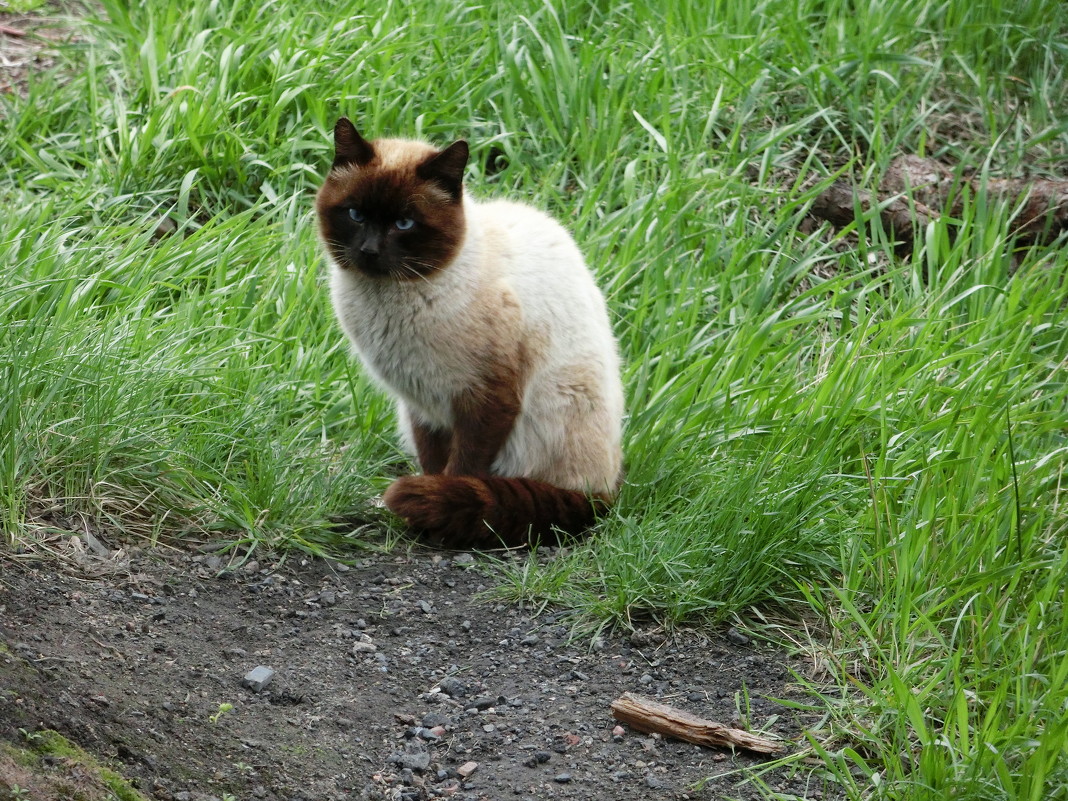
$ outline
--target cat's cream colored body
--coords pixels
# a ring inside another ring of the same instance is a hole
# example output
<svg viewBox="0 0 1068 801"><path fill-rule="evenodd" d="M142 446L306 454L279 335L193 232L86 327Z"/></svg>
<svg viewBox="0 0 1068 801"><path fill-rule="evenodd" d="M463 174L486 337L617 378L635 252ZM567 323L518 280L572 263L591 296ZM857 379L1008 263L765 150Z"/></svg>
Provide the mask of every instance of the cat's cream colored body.
<svg viewBox="0 0 1068 801"><path fill-rule="evenodd" d="M500 476L534 478L562 488L613 496L620 482L623 401L618 354L605 303L574 241L558 223L531 207L506 201L478 202L464 198L465 236L457 257L443 269L419 280L386 280L332 265L330 284L332 302L338 319L370 373L398 402L401 430L407 447L414 452L412 418L439 430L453 428L453 399L478 382L494 348L522 345L525 365L521 411L506 442L493 464L493 472Z"/></svg>

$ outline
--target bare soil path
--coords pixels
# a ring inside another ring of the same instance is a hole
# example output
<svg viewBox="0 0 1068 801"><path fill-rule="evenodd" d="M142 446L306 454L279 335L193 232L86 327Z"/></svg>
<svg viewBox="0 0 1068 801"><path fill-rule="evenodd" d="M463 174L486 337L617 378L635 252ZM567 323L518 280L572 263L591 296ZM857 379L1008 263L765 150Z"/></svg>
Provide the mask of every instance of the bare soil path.
<svg viewBox="0 0 1068 801"><path fill-rule="evenodd" d="M746 726L795 741L808 721L771 698L792 698L790 660L733 632L730 640L685 631L668 638L656 632L622 633L571 641L572 628L551 609L538 614L485 598L494 576L478 556L418 550L366 558L353 567L292 557L279 564L250 563L230 571L211 553L139 552L120 573L88 580L64 574L53 561L0 560L0 741L16 744L29 732L54 728L127 777L146 797L180 801L235 799L584 799L590 800L756 798L752 787L738 785L741 767L759 765L763 759L615 729L609 704L629 690L725 723ZM771 774L769 784L802 798L823 798L822 791L794 776ZM261 665L275 674L259 692L242 684L247 674ZM739 721L738 700L748 693L747 721Z"/></svg>

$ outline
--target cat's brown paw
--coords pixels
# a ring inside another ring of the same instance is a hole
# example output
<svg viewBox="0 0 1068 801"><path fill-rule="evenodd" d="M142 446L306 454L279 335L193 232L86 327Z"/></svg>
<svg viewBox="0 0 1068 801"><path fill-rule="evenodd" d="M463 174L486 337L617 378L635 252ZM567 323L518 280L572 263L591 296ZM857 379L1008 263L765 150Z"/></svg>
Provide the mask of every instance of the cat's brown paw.
<svg viewBox="0 0 1068 801"><path fill-rule="evenodd" d="M410 528L437 544L453 548L469 548L483 544L487 531L483 518L487 500L485 486L478 478L436 475L414 475L397 478L386 491L384 500L388 508L404 520Z"/></svg>

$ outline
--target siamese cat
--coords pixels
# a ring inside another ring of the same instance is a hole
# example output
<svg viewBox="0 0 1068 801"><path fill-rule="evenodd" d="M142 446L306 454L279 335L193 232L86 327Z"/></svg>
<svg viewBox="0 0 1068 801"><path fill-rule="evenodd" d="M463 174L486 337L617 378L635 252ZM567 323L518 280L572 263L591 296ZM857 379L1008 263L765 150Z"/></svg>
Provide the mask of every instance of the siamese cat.
<svg viewBox="0 0 1068 801"><path fill-rule="evenodd" d="M469 153L463 139L441 150L422 142L399 139L365 140L346 117L336 123L334 162L316 198L319 229L330 267L330 295L336 316L369 374L396 402L402 440L418 461L422 474L396 478L384 495L386 505L416 531L453 548L557 542L559 533L578 534L594 522L597 511L612 501L621 481L621 429L623 402L618 351L603 298L574 241L557 222L529 206L507 201L480 202L467 197L462 180Z"/></svg>

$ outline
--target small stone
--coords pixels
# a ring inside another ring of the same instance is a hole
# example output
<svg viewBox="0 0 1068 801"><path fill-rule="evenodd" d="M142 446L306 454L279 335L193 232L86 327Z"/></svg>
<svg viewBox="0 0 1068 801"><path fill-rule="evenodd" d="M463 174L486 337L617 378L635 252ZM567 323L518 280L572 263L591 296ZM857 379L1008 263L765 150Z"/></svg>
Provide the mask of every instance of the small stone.
<svg viewBox="0 0 1068 801"><path fill-rule="evenodd" d="M482 711L493 707L496 702L495 698L485 696L474 699L469 705L477 710Z"/></svg>
<svg viewBox="0 0 1068 801"><path fill-rule="evenodd" d="M275 671L269 667L260 665L248 672L242 680L242 685L257 693L263 690L265 686L271 682L275 675Z"/></svg>
<svg viewBox="0 0 1068 801"><path fill-rule="evenodd" d="M473 761L468 761L456 769L456 773L464 779L468 778L478 767L478 763Z"/></svg>
<svg viewBox="0 0 1068 801"><path fill-rule="evenodd" d="M353 646L353 654L368 653L377 651L377 646L369 641L357 641Z"/></svg>
<svg viewBox="0 0 1068 801"><path fill-rule="evenodd" d="M470 620L465 620L460 623L460 628L464 631L470 631L472 626Z"/></svg>
<svg viewBox="0 0 1068 801"><path fill-rule="evenodd" d="M487 733L492 733L496 731L496 728L494 724L486 724L482 726L483 731Z"/></svg>
<svg viewBox="0 0 1068 801"><path fill-rule="evenodd" d="M448 717L444 714L437 712L429 712L424 715L420 721L421 725L427 728L432 728L446 725L450 722Z"/></svg>
<svg viewBox="0 0 1068 801"><path fill-rule="evenodd" d="M158 222L153 231L152 239L157 240L175 233L178 229L177 223L170 216L163 216Z"/></svg>
<svg viewBox="0 0 1068 801"><path fill-rule="evenodd" d="M520 640L520 645L527 647L535 646L539 641L539 639L535 634L531 634L524 637Z"/></svg>
<svg viewBox="0 0 1068 801"><path fill-rule="evenodd" d="M319 602L327 606L332 606L336 604L337 600L337 594L335 590L331 589L323 589L319 595Z"/></svg>
<svg viewBox="0 0 1068 801"><path fill-rule="evenodd" d="M555 776L553 780L554 781L562 784L571 782L572 778L569 773L562 773Z"/></svg>
<svg viewBox="0 0 1068 801"><path fill-rule="evenodd" d="M416 771L422 771L429 767L430 761L430 753L422 743L417 740L407 742L404 752L394 752L387 757L387 762L397 765L403 769L408 769Z"/></svg>
<svg viewBox="0 0 1068 801"><path fill-rule="evenodd" d="M651 674L645 673L638 679L639 683L644 684L649 684L653 682L653 678Z"/></svg>
<svg viewBox="0 0 1068 801"><path fill-rule="evenodd" d="M654 789L662 789L666 787L665 783L654 775L650 774L645 777L645 782L648 787Z"/></svg>
<svg viewBox="0 0 1068 801"><path fill-rule="evenodd" d="M749 645L751 642L751 638L742 633L736 628L732 626L727 631L726 636L728 640L737 645Z"/></svg>
<svg viewBox="0 0 1068 801"><path fill-rule="evenodd" d="M616 725L612 730L612 737L618 741L622 740L626 733L624 728L620 725Z"/></svg>
<svg viewBox="0 0 1068 801"><path fill-rule="evenodd" d="M245 649L238 647L231 647L233 648L228 648L223 651L223 656L228 659L233 659L244 658L248 655Z"/></svg>
<svg viewBox="0 0 1068 801"><path fill-rule="evenodd" d="M544 764L550 761L551 757L550 753L546 751L537 751L534 755L536 762L540 764Z"/></svg>
<svg viewBox="0 0 1068 801"><path fill-rule="evenodd" d="M466 693L466 687L460 680L452 676L448 676L440 680L438 684L441 691L454 698L463 697Z"/></svg>
<svg viewBox="0 0 1068 801"><path fill-rule="evenodd" d="M453 558L453 564L460 566L468 566L474 564L475 560L474 556L469 553L461 553Z"/></svg>
<svg viewBox="0 0 1068 801"><path fill-rule="evenodd" d="M426 614L430 614L433 612L433 608L432 604L425 600L417 600L417 606Z"/></svg>

